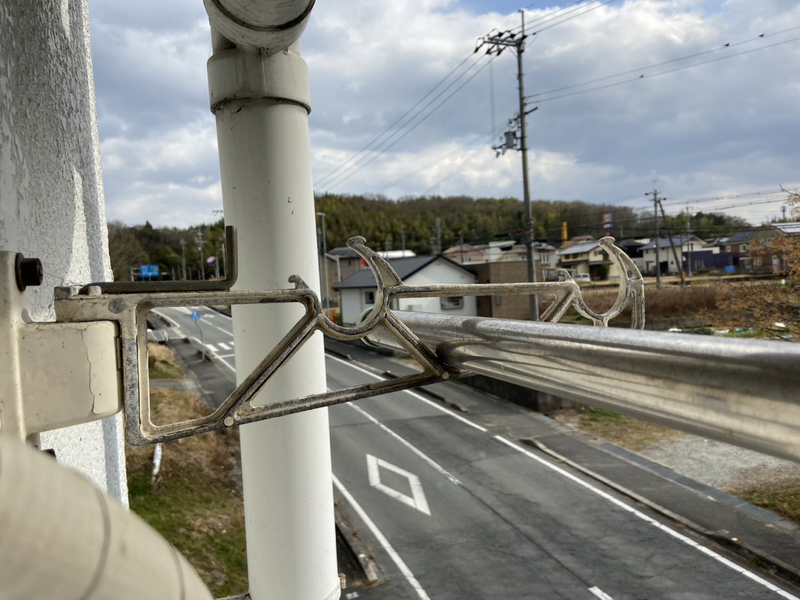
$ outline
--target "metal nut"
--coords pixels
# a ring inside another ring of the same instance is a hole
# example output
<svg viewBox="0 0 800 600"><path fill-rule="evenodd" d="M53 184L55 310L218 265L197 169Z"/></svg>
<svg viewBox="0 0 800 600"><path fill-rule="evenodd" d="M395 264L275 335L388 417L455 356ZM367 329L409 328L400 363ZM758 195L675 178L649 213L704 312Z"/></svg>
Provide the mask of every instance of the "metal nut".
<svg viewBox="0 0 800 600"><path fill-rule="evenodd" d="M26 258L20 253L16 254L15 266L16 280L19 290L23 291L29 286L35 287L41 285L43 278L42 262L37 258Z"/></svg>

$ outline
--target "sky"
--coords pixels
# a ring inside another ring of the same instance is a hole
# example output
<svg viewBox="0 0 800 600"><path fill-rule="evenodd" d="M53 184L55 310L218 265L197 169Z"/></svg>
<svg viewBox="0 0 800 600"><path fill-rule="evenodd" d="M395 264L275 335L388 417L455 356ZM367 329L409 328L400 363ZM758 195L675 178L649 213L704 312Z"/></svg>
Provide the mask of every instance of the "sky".
<svg viewBox="0 0 800 600"><path fill-rule="evenodd" d="M531 198L553 200L579 200L645 209L653 205L645 194L656 184L668 213L718 210L744 217L755 225L780 215L788 190L800 188L800 4L793 0L604 0L584 2L540 0L528 5L507 0L318 0L302 40L302 53L309 66L312 103L310 118L312 168L316 193L371 194L396 199L427 194L523 198L520 152L497 153L492 149L519 111L516 58L512 50L487 56L488 44L474 52L482 37L518 29L524 6L527 35L523 57L528 117ZM131 224L184 227L217 220L222 206L214 117L209 111L206 64L211 53L209 24L201 0L89 0L97 107L108 219Z"/></svg>

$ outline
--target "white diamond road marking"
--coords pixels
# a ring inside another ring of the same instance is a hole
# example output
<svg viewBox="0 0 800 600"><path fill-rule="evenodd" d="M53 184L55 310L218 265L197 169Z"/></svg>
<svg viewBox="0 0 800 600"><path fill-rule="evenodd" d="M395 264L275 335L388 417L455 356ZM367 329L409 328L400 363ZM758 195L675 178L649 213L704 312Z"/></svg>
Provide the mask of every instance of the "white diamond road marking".
<svg viewBox="0 0 800 600"><path fill-rule="evenodd" d="M415 475L403 469L376 457L370 454L366 454L369 480L370 485L391 497L429 516L431 513L419 478ZM383 484L380 479L380 468L384 468L408 479L412 493L412 497L407 495Z"/></svg>

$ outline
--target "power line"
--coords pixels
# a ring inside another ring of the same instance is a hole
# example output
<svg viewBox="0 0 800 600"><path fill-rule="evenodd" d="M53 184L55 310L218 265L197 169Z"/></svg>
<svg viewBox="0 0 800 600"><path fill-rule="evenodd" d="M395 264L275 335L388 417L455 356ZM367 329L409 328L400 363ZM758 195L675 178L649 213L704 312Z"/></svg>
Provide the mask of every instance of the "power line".
<svg viewBox="0 0 800 600"><path fill-rule="evenodd" d="M579 83L529 95L527 98L532 99L539 96L555 93L600 82L649 69L690 59L705 55L722 51L741 45L789 32L800 28L800 26L796 26L788 29L768 34L764 34L745 40L739 42L731 43L715 48L653 64L590 80Z"/></svg>
<svg viewBox="0 0 800 600"><path fill-rule="evenodd" d="M329 190L339 185L356 174L380 156L385 153L413 131L431 116L443 105L471 81L491 63L497 56L490 56L489 61L486 62L465 81L446 97L429 112L390 144L379 150L375 149L365 159L359 167L352 170L356 165L352 165L348 172L343 173L327 185ZM419 116L423 111L419 111L405 126L406 126ZM399 129L386 140L387 142L401 132ZM433 102L441 96L439 95L430 102ZM429 103L425 108L431 104Z"/></svg>
<svg viewBox="0 0 800 600"><path fill-rule="evenodd" d="M343 168L358 158L374 144L378 141L396 125L401 121L423 102L441 86L452 76L468 61L474 56L474 51L466 57L421 98L408 109L399 117L389 125L385 129L369 142L359 151L342 163L339 166L322 177L317 185L322 184L324 185L324 181L330 179ZM469 71L478 61L466 69L465 73Z"/></svg>
<svg viewBox="0 0 800 600"><path fill-rule="evenodd" d="M565 19L559 21L550 25L536 29L531 35L535 35L569 21L580 16L582 16L609 4L617 0L605 0L605 1L584 11Z"/></svg>
<svg viewBox="0 0 800 600"><path fill-rule="evenodd" d="M786 40L729 55L703 61L670 69L649 75L643 74L637 77L588 89L536 100L533 102L536 104L578 95L610 88L620 85L642 80L646 77L649 79L659 76L711 63L716 62L782 45L800 40L800 36Z"/></svg>
<svg viewBox="0 0 800 600"><path fill-rule="evenodd" d="M431 193L459 172L478 155L479 152L486 149L484 145L480 145L476 150L471 153L465 160L452 171L423 193L423 197ZM504 125L495 129L490 135L486 143L490 143L502 130L506 126Z"/></svg>

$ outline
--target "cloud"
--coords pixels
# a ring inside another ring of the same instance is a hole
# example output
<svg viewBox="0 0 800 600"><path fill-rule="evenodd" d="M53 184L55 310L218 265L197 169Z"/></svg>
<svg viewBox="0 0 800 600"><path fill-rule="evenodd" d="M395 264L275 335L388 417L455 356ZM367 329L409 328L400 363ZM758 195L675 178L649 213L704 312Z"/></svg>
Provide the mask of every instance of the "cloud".
<svg viewBox="0 0 800 600"><path fill-rule="evenodd" d="M797 184L800 109L796 102L800 80L800 34L800 22L800 5L786 1L629 0L610 3L553 27L553 8L526 12L530 36L525 52L526 90L540 106L528 119L533 198L620 202L643 207L654 177L665 194L674 198L697 198ZM486 1L402 0L386 3L345 0L316 4L301 50L310 70L313 112L310 116L313 170L318 192L381 193L394 197L425 193L521 197L520 161L516 151L497 158L489 146L500 139L490 135L517 112L516 61L510 50L495 59L431 116L409 133L412 122L384 144L393 146L366 156L371 162L328 176L396 120L465 59L476 67L429 107L435 106L490 60L472 52L477 39L496 27L518 27L519 17L513 11L496 12L498 4ZM205 64L210 52L208 23L199 1L182 0L164 8L152 0L131 4L108 0L91 0L92 31L108 215L131 222L192 223L208 218L197 211L221 207L213 116L209 113ZM779 204L741 208L754 222L781 211ZM633 72L585 86L544 93L627 71ZM559 98L552 97L609 84L606 88ZM695 54L695 59L647 67ZM689 65L696 65L664 75L662 71ZM740 56L699 64L741 52Z"/></svg>

